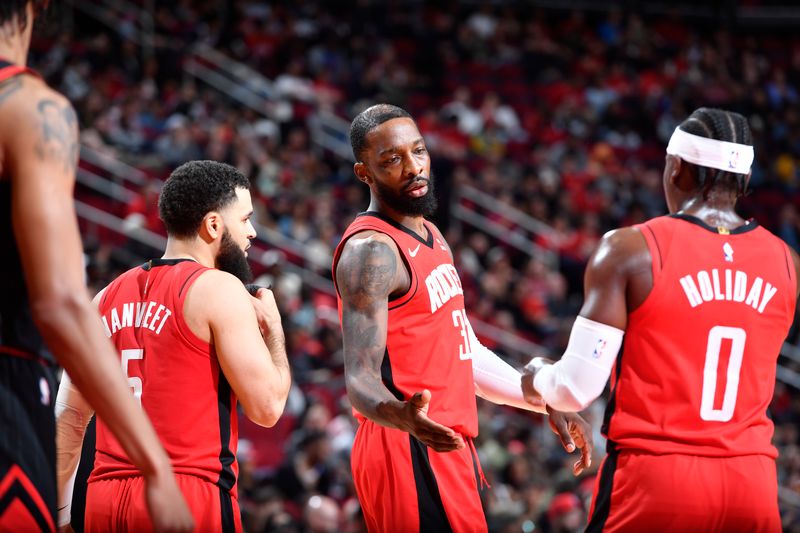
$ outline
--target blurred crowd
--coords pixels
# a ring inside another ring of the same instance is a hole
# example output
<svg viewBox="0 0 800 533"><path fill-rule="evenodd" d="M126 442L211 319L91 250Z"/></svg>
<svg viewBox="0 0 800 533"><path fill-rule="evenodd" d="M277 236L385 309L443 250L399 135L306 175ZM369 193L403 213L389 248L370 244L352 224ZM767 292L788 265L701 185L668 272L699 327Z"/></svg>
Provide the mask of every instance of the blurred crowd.
<svg viewBox="0 0 800 533"><path fill-rule="evenodd" d="M146 179L135 184L106 174L128 193L114 198L81 184L78 199L124 219L125 231L114 234L82 220L91 280L99 287L130 265L130 258L155 253L124 234L141 227L163 234L155 203L161 181L182 161L204 158L230 162L251 177L259 226L295 245L259 244L263 254L252 266L262 281L272 283L282 307L295 383L284 419L272 430L259 429L242 418L240 495L247 531L364 531L347 461L356 425L344 395L340 334L331 291L309 283L302 271L330 278L330 257L346 225L368 204L366 188L352 177L352 163L312 143L311 125L314 115L326 113L349 119L368 104L385 101L405 107L415 116L430 148L441 207L438 219L455 253L471 316L560 353L581 299L583 266L604 231L666 213L660 181L665 145L676 125L701 104L743 112L753 129L757 153L748 196L740 202L743 214L754 217L800 252L800 37L777 30L739 32L736 24L671 15L650 17L617 9L593 12L548 10L513 3L485 6L457 2L423 3L360 1L330 9L320 2L179 1L155 6L152 52L136 43L139 17L134 13L111 29L75 9L70 29L42 33L33 43L33 65L74 103L80 117L82 145L142 170ZM543 418L480 402L481 434L476 445L491 488L483 494L491 531L577 531L585 523L596 469L578 479L571 477L571 463ZM209 45L271 80L270 97L259 110L247 107L190 76L184 69L196 44ZM772 409L779 449L779 477L789 502L782 505L786 529L800 528L800 392L778 381ZM559 260L529 254L449 216L454 205L471 203L457 192L471 186L496 199L497 207L470 206L511 232L517 225L506 214L514 209L544 224L531 240ZM586 413L599 431L603 406L598 403ZM602 438L597 434L596 466L603 453ZM83 160L81 168L102 174L95 164ZM784 357L781 363L797 372L800 365ZM800 336L795 327L789 339L797 345Z"/></svg>

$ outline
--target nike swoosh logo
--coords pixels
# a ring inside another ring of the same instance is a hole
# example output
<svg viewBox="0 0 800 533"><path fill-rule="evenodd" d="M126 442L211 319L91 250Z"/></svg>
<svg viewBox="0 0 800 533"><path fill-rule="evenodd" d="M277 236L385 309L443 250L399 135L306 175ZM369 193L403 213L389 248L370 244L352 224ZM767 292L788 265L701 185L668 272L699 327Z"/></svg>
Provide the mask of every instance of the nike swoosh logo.
<svg viewBox="0 0 800 533"><path fill-rule="evenodd" d="M416 256L420 248L420 244L419 243L413 251L409 248L408 247L408 252L409 254L412 258Z"/></svg>

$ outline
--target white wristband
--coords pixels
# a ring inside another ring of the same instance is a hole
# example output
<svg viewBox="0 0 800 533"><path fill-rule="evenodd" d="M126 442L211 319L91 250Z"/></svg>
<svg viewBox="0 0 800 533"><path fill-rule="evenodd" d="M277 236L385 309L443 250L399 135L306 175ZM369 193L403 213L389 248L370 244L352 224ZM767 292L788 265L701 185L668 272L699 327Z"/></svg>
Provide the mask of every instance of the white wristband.
<svg viewBox="0 0 800 533"><path fill-rule="evenodd" d="M573 326L567 349L561 359L554 364L545 366L537 371L534 381L534 387L542 396L546 403L556 410L567 412L576 412L585 408L602 393L610 374L622 343L624 331L613 327L578 316Z"/></svg>

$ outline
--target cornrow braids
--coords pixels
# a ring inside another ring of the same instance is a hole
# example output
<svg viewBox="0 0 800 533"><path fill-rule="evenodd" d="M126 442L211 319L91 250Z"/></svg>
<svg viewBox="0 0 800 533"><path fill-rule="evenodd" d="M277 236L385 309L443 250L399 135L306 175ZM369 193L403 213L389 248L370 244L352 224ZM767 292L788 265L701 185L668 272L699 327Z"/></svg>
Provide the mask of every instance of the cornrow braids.
<svg viewBox="0 0 800 533"><path fill-rule="evenodd" d="M719 109L702 107L696 110L679 126L681 130L691 134L717 140L752 146L752 134L748 123L745 117L737 113ZM735 189L738 197L743 196L746 192L746 175L729 172L685 162L694 171L703 194L703 198L707 201L710 191L715 187L720 187L728 189Z"/></svg>

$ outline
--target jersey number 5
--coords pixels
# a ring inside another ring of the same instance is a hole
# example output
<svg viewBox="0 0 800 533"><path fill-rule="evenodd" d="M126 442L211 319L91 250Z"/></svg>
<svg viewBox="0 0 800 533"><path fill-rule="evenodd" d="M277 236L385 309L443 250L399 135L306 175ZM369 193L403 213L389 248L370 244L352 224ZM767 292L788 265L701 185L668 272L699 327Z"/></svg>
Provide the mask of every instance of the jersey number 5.
<svg viewBox="0 0 800 533"><path fill-rule="evenodd" d="M703 384L700 415L703 420L725 422L731 420L737 399L739 381L746 337L745 329L722 326L714 326L709 332L703 377ZM731 340L731 348L726 375L726 382L721 409L715 409L714 404L716 393L720 353L723 339Z"/></svg>
<svg viewBox="0 0 800 533"><path fill-rule="evenodd" d="M141 399L143 382L140 377L132 376L134 377L129 376L129 361L133 359L142 360L144 355L143 349L125 349L120 351L122 358L121 362L123 371L127 377L129 385L132 389L133 394L141 407Z"/></svg>

